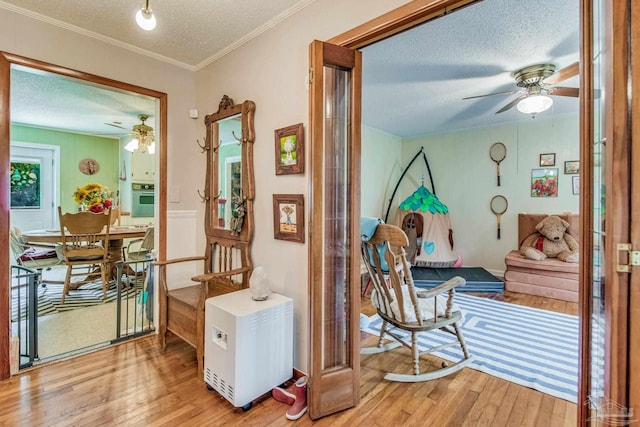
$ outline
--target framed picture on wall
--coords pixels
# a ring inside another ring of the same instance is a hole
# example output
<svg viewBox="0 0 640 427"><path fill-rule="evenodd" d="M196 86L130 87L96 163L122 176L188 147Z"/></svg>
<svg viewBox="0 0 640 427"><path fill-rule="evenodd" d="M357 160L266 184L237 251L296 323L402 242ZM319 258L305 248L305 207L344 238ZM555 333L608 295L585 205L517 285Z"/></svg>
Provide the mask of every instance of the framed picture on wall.
<svg viewBox="0 0 640 427"><path fill-rule="evenodd" d="M304 155L304 139L303 124L299 123L282 129L275 130L275 145L276 175L291 174L297 174L304 173L304 166L305 162Z"/></svg>
<svg viewBox="0 0 640 427"><path fill-rule="evenodd" d="M304 200L302 194L273 194L274 239L285 240L295 242L304 243Z"/></svg>
<svg viewBox="0 0 640 427"><path fill-rule="evenodd" d="M531 197L557 197L558 193L558 168L536 168L532 169L531 180Z"/></svg>
<svg viewBox="0 0 640 427"><path fill-rule="evenodd" d="M574 161L565 161L564 164L564 173L567 174L578 174L579 172L579 164L580 162L576 160L572 160Z"/></svg>
<svg viewBox="0 0 640 427"><path fill-rule="evenodd" d="M575 195L579 195L580 193L580 176L575 176L573 177L572 178L572 194Z"/></svg>
<svg viewBox="0 0 640 427"><path fill-rule="evenodd" d="M539 162L539 166L543 167L544 166L555 166L555 153L542 153L544 154L540 154Z"/></svg>

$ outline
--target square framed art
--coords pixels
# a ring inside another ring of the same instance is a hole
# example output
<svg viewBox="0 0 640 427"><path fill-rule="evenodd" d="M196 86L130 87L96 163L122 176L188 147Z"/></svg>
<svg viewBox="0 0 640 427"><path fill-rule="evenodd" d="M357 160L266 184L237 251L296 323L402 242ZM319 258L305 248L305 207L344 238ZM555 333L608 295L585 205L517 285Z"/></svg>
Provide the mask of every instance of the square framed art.
<svg viewBox="0 0 640 427"><path fill-rule="evenodd" d="M531 178L531 197L558 197L558 168L536 168L532 169Z"/></svg>
<svg viewBox="0 0 640 427"><path fill-rule="evenodd" d="M273 194L274 239L304 243L304 198L302 194Z"/></svg>
<svg viewBox="0 0 640 427"><path fill-rule="evenodd" d="M304 134L303 123L298 124L275 130L275 161L276 175L293 174L299 174L304 173L305 158L304 157Z"/></svg>

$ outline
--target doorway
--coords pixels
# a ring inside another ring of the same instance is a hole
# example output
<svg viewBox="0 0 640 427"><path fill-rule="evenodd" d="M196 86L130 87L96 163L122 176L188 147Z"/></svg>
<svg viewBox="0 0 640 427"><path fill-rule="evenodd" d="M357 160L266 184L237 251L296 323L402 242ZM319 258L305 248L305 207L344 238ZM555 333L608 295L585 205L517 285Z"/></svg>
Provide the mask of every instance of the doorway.
<svg viewBox="0 0 640 427"><path fill-rule="evenodd" d="M57 213L55 208L58 204L59 184L59 174L60 152L58 147L41 144L11 141L11 148L11 226L16 226L22 230L45 229L55 229L57 222Z"/></svg>
<svg viewBox="0 0 640 427"><path fill-rule="evenodd" d="M629 352L636 348L627 346L627 329L628 301L624 294L630 283L617 273L614 261L618 255L610 238L610 230L615 232L617 240L629 240L629 227L628 206L630 191L626 185L611 187L613 177L618 177L620 183L627 183L629 176L628 161L630 150L626 133L613 133L614 130L629 129L627 110L629 104L628 79L629 66L632 56L621 48L628 49L630 2L622 1L607 2L582 0L581 5L581 45L580 86L584 92L581 96L580 133L580 156L585 174L579 185L581 195L581 237L580 302L582 323L581 330L581 380L579 400L583 402L589 392L592 376L598 374L591 371L592 364L599 362L597 353L590 354L591 280L594 274L593 239L591 232L593 201L593 188L592 171L594 154L593 143L594 129L605 125L603 118L597 116L600 110L594 111L594 99L601 87L594 87L597 77L605 75L606 86L612 96L607 97L606 114L614 123L607 122L607 144L618 147L616 160L612 163L607 159L607 167L611 166L603 177L612 193L607 195L607 245L604 251L608 259L605 277L611 288L605 303L612 312L603 328L607 329L604 360L605 369L604 376L608 383L604 392L614 397L615 403L622 405L628 401L624 391L633 380L626 377L625 360L638 361L637 355ZM474 1L452 1L436 2L414 1L329 40L332 44L356 49L462 7L475 3ZM596 78L590 62L602 57L593 43L601 43L605 35L615 34L611 55L615 58ZM586 423L585 407L580 406L579 417L580 426ZM619 370L612 355L620 355L622 362ZM327 393L328 389L312 390L312 399L314 393ZM593 30L601 28L603 33L595 35ZM637 41L637 35L632 32L631 36ZM310 251L311 258L317 254ZM619 57L623 58L618 62L614 61ZM613 115L618 110L621 114Z"/></svg>
<svg viewBox="0 0 640 427"><path fill-rule="evenodd" d="M20 67L38 71L42 74L51 74L63 79L71 79L93 86L101 86L114 92L129 93L133 96L141 96L153 99L154 104L155 126L155 139L158 146L157 172L155 180L159 194L156 204L157 208L156 227L157 245L159 256L163 256L165 251L166 223L166 155L167 97L164 93L97 76L2 52L0 56L0 82L3 105L9 105L9 96L11 91L12 69ZM0 289L0 331L0 338L2 353L0 360L0 378L7 378L9 374L9 329L10 314L8 310L10 301L10 292L6 286ZM5 170L9 170L11 155L10 141L12 134L9 109L3 109L0 119L0 158ZM0 264L0 274L10 275L8 248L3 245L0 250L3 255ZM2 224L0 234L7 236L10 222L10 210L7 205L1 213ZM0 178L0 194L7 194L10 183L8 177ZM120 168L118 161L111 172L107 167L106 172L118 182ZM57 203L62 203L66 200L73 204L72 195L67 192L60 194ZM82 174L81 164L75 164L68 169L73 173ZM117 160L120 149L117 137L114 156ZM63 188L63 178L59 181ZM118 188L117 182L112 188ZM12 120L17 116L11 115ZM8 193L6 199L9 200Z"/></svg>

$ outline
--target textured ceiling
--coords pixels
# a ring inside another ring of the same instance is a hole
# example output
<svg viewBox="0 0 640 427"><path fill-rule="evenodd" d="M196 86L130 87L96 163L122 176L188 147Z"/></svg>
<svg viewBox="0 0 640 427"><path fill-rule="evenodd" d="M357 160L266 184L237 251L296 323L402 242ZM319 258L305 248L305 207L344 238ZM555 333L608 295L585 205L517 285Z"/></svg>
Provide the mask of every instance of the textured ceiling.
<svg viewBox="0 0 640 427"><path fill-rule="evenodd" d="M155 99L146 96L90 84L71 78L18 66L14 66L11 71L11 122L20 124L109 137L119 137L128 134L134 125L140 123L138 116L143 113L149 116L148 125L155 127Z"/></svg>
<svg viewBox="0 0 640 427"><path fill-rule="evenodd" d="M540 63L552 63L559 69L579 60L579 0L487 0L432 21L363 49L363 123L391 134L406 137L473 128L518 120L532 120L531 116L519 113L515 107L501 114L493 114L518 95L497 95L478 99L462 100L466 97L518 89L510 73L525 66ZM553 96L554 104L551 109L538 115L539 118L563 114L577 114L579 107L578 98ZM562 86L579 87L578 76L562 82Z"/></svg>
<svg viewBox="0 0 640 427"><path fill-rule="evenodd" d="M493 114L517 95L500 95L468 100L461 98L517 89L510 72L528 65L549 62L559 69L579 60L579 0L485 0L479 3L407 31L363 49L363 123L392 134L407 137L466 129L531 118L518 112L516 108L500 114ZM112 0L99 2L86 0L0 0L0 7L29 15L75 31L99 37L106 41L192 69L205 65L315 0L229 0L205 1L151 0L150 4L158 21L156 29L150 32L141 31L134 23L134 15L144 0ZM155 107L148 98L104 90L68 79L46 77L41 73L22 73L12 72L12 121L37 126L74 130L96 134L121 134L126 131L109 126L105 122L120 122L127 130L136 123L138 114L145 113L152 117L147 124L154 126ZM578 99L555 96L552 109L538 115L540 119L555 115L578 114ZM578 77L562 82L563 86L578 87Z"/></svg>
<svg viewBox="0 0 640 427"><path fill-rule="evenodd" d="M157 20L157 27L151 31L141 30L135 22L135 14L144 4L144 0L1 0L0 7L30 16L141 52L191 69L200 68L226 52L230 47L239 45L315 0L150 0L149 4Z"/></svg>

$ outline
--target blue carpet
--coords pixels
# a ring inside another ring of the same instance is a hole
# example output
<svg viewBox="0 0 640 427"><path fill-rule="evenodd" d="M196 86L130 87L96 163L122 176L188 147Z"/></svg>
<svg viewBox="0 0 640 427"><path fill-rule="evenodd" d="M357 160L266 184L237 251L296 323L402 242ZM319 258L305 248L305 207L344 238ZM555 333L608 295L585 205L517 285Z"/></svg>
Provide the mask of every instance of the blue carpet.
<svg viewBox="0 0 640 427"><path fill-rule="evenodd" d="M504 289L504 282L493 275L483 268L479 267L443 268L434 268L412 267L411 270L415 285L420 288L425 289L430 289L455 276L462 276L466 281L466 286L455 289L458 292L491 293L503 293Z"/></svg>
<svg viewBox="0 0 640 427"><path fill-rule="evenodd" d="M455 299L466 317L462 329L470 353L476 357L469 367L505 380L540 391L544 393L576 403L577 399L578 364L578 317L491 300L457 293ZM420 348L425 349L451 341L452 335L437 330L419 334ZM460 360L462 355L458 345L433 354L439 357L452 361ZM363 331L379 336L382 321L377 314L370 318L369 326ZM398 334L411 338L403 331L396 329Z"/></svg>

